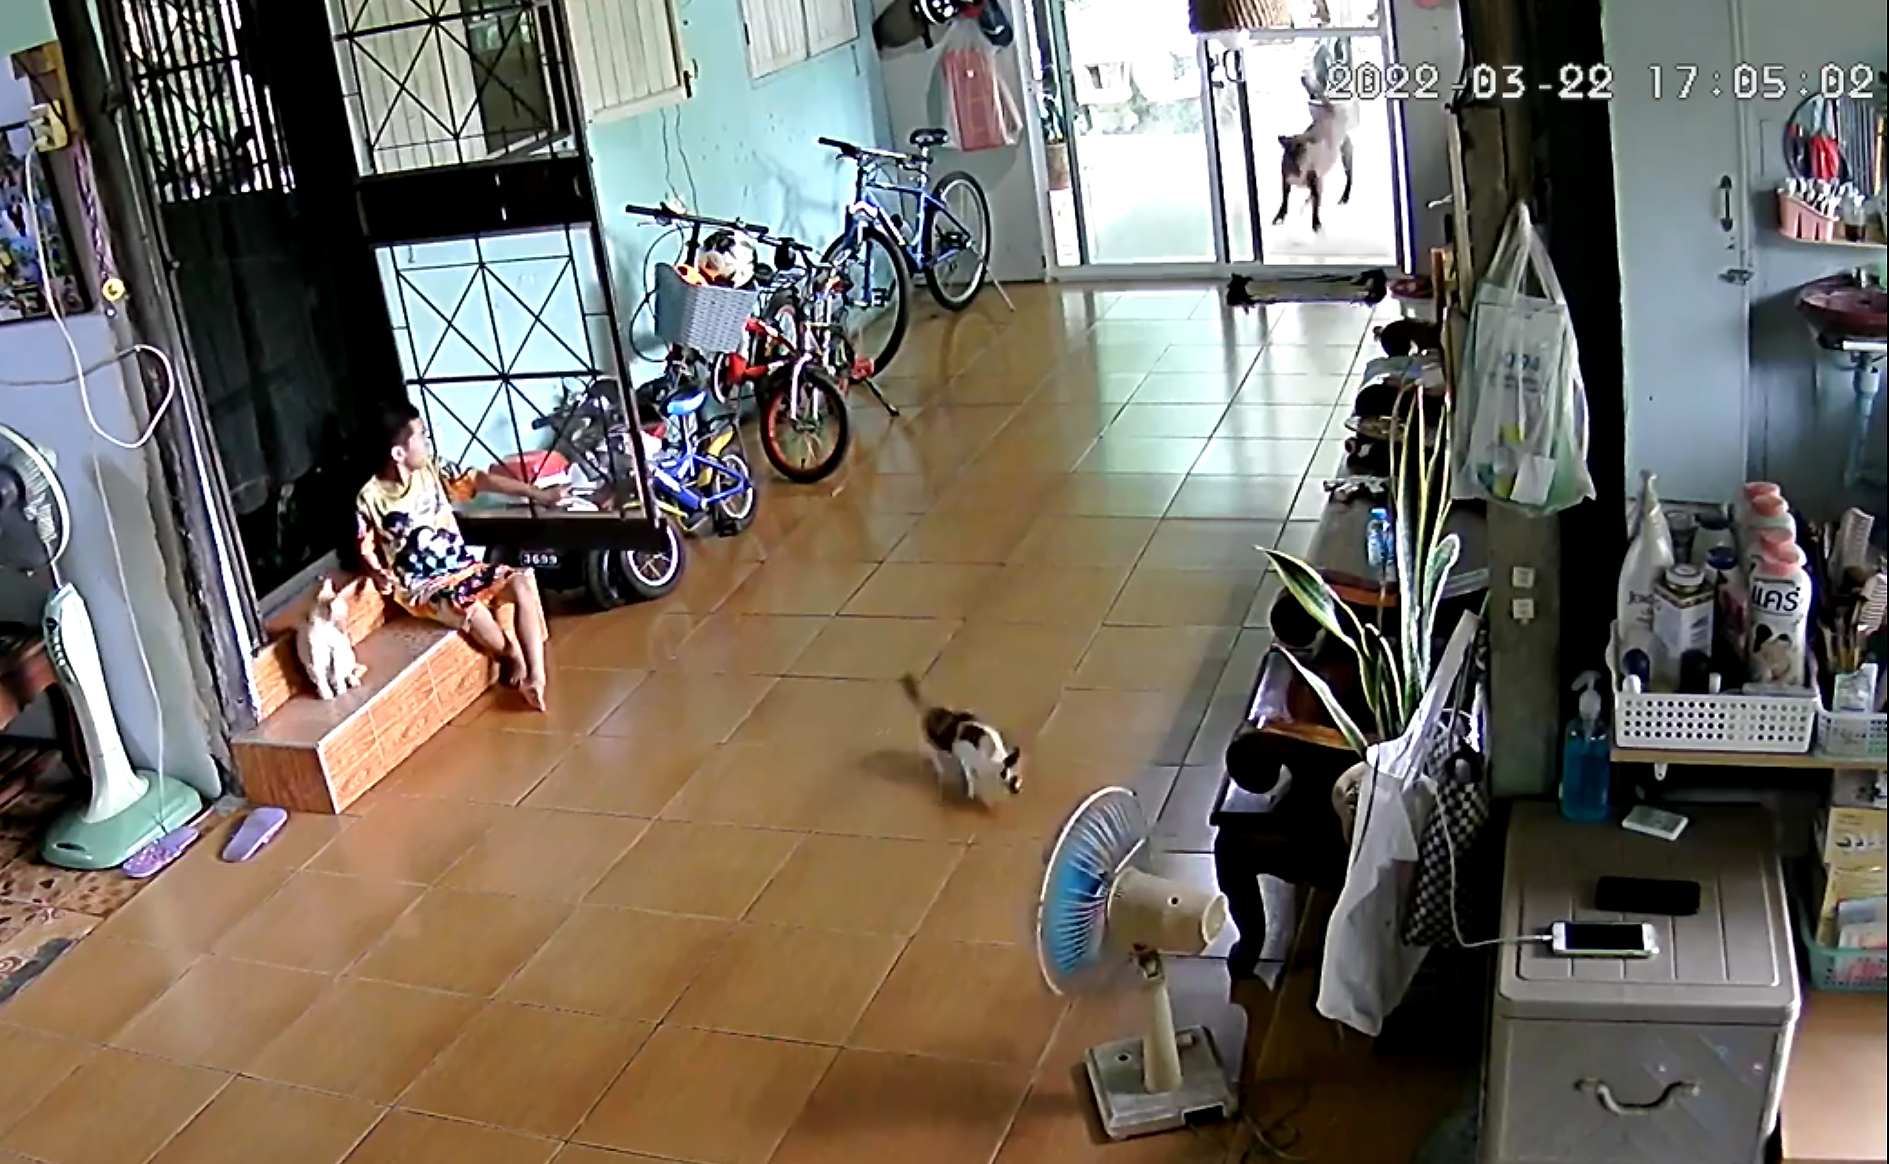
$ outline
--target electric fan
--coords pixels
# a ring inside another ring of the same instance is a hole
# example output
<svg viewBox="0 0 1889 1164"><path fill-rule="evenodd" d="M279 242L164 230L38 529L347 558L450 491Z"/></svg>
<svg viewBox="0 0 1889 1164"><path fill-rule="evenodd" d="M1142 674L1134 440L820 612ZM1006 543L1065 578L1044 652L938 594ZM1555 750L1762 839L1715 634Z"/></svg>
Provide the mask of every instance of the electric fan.
<svg viewBox="0 0 1889 1164"><path fill-rule="evenodd" d="M52 572L56 587L44 608L43 627L46 647L77 720L85 746L92 786L89 801L63 814L51 827L42 846L42 857L51 864L73 869L92 870L116 867L139 849L195 817L203 805L200 795L187 785L155 772L133 770L111 710L93 625L83 599L71 584L57 584L56 564L68 541L71 514L47 453L12 429L0 424L0 564L32 574L44 569Z"/></svg>
<svg viewBox="0 0 1889 1164"><path fill-rule="evenodd" d="M1229 1118L1237 1112L1238 1099L1227 1079L1209 1031L1203 1027L1176 1031L1162 954L1201 955L1226 925L1229 907L1224 896L1149 873L1150 825L1137 797L1127 789L1112 786L1090 795L1071 815L1050 851L1038 905L1037 944L1039 963L1048 986L1061 995L1110 989L1131 972L1149 1003L1148 1027L1142 1036L1089 1048L1084 1062L1106 1134L1115 1141L1182 1127L1206 1118Z"/></svg>

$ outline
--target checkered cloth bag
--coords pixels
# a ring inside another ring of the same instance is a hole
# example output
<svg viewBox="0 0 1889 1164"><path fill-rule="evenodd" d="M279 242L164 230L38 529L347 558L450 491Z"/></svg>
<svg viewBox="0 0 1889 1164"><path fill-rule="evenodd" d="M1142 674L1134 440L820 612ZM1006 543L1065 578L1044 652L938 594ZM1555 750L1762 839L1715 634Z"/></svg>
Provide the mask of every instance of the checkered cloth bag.
<svg viewBox="0 0 1889 1164"><path fill-rule="evenodd" d="M1434 803L1420 838L1417 874L1404 910L1401 939L1409 946L1455 946L1457 920L1472 916L1474 879L1469 872L1469 858L1492 814L1492 796L1479 754L1485 686L1479 677L1486 674L1487 633L1480 633L1473 661L1465 666L1453 704L1459 709L1441 719L1428 742L1425 759L1426 775L1434 782ZM1465 694L1473 706L1463 708Z"/></svg>

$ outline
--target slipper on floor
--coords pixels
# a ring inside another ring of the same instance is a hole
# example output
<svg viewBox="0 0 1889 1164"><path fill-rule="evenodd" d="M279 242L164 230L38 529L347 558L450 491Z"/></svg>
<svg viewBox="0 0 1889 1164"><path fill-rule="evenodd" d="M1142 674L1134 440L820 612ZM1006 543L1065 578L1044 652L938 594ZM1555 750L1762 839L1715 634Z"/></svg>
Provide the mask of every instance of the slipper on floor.
<svg viewBox="0 0 1889 1164"><path fill-rule="evenodd" d="M131 855L121 867L125 875L133 879L146 879L155 875L180 857L201 836L196 826L187 824L166 834Z"/></svg>
<svg viewBox="0 0 1889 1164"><path fill-rule="evenodd" d="M252 857L274 838L288 820L288 812L278 807L264 806L252 810L231 836L220 857L227 862L241 862Z"/></svg>

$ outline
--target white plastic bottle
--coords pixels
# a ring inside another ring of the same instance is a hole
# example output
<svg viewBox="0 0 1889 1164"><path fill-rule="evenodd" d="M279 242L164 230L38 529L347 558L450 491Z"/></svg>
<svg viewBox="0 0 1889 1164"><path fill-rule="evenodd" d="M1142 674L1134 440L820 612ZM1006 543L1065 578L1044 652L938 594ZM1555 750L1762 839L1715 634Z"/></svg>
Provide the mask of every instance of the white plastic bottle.
<svg viewBox="0 0 1889 1164"><path fill-rule="evenodd" d="M1621 650L1637 647L1648 650L1652 643L1656 584L1675 561L1673 542L1666 516L1657 496L1655 475L1645 472L1642 482L1639 528L1628 547L1622 566L1617 587L1617 621Z"/></svg>
<svg viewBox="0 0 1889 1164"><path fill-rule="evenodd" d="M1746 640L1748 683L1801 688L1807 684L1807 663L1806 636L1809 632L1812 588L1803 551L1794 544L1760 560L1748 583L1748 624Z"/></svg>
<svg viewBox="0 0 1889 1164"><path fill-rule="evenodd" d="M1747 544L1743 560L1745 575L1747 579L1755 574L1757 566L1767 557L1788 557L1790 549L1797 548L1794 530L1778 528L1762 528L1757 530Z"/></svg>
<svg viewBox="0 0 1889 1164"><path fill-rule="evenodd" d="M1781 487L1774 483L1762 481L1746 482L1733 508L1732 517L1732 527L1739 540L1738 544L1741 552L1746 529L1750 519L1752 503L1761 497L1769 496L1782 497Z"/></svg>
<svg viewBox="0 0 1889 1164"><path fill-rule="evenodd" d="M1749 566L1754 558L1753 545L1766 530L1783 530L1795 537L1796 527L1789 505L1781 494L1765 494L1751 501L1744 526L1740 533L1741 552Z"/></svg>

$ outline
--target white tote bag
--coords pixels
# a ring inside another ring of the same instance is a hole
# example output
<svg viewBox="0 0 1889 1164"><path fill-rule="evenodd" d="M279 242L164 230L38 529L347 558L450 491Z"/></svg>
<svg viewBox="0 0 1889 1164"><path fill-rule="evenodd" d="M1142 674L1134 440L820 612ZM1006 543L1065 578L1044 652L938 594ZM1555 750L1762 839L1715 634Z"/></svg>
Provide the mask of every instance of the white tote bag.
<svg viewBox="0 0 1889 1164"><path fill-rule="evenodd" d="M1347 874L1327 929L1316 1008L1320 1014L1375 1038L1386 1017L1401 1003L1429 947L1404 944L1402 919L1420 868L1420 841L1434 804L1434 791L1424 769L1431 754L1427 737L1442 724L1443 713L1475 639L1479 619L1466 613L1456 626L1416 713L1402 736L1372 746L1365 757L1370 766L1362 784Z"/></svg>
<svg viewBox="0 0 1889 1164"><path fill-rule="evenodd" d="M1517 203L1487 271L1477 286L1471 308L1465 362L1460 382L1469 397L1458 439L1463 455L1462 471L1456 474L1458 496L1504 502L1538 514L1555 513L1596 495L1587 465L1588 421L1577 347L1564 292L1525 204Z"/></svg>

